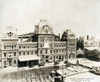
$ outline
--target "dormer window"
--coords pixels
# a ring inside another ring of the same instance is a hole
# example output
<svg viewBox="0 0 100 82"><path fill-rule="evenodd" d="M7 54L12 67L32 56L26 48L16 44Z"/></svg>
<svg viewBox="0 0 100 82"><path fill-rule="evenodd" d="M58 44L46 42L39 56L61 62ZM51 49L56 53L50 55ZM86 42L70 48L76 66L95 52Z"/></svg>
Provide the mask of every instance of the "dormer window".
<svg viewBox="0 0 100 82"><path fill-rule="evenodd" d="M14 35L12 34L14 33L10 32L6 34L8 34L8 37L12 37Z"/></svg>

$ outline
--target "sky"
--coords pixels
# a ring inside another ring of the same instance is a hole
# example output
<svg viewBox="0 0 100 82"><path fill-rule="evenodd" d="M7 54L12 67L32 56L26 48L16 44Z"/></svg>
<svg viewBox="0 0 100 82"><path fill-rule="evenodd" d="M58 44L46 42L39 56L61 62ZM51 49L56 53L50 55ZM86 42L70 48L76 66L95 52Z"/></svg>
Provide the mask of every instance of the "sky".
<svg viewBox="0 0 100 82"><path fill-rule="evenodd" d="M100 39L100 4L100 0L0 0L0 32L2 33L4 28L5 29L8 26L13 26L13 27L18 29L18 33L21 34L25 33L34 32L34 28L36 24L38 24L41 19L49 20L47 21L52 25L54 33L57 34L62 34L66 29L70 29L75 33L77 37L81 36L85 36L85 38L87 34L88 35L96 37L98 39Z"/></svg>

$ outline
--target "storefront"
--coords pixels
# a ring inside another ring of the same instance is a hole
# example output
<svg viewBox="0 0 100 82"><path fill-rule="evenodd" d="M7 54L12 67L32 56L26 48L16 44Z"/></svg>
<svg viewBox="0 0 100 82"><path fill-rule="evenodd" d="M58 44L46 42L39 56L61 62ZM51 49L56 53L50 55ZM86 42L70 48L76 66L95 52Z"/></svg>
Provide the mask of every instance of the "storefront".
<svg viewBox="0 0 100 82"><path fill-rule="evenodd" d="M30 55L26 56L19 56L18 67L22 67L26 66L31 67L35 65L37 65L41 62L40 61L41 58L35 55L33 56L34 55Z"/></svg>

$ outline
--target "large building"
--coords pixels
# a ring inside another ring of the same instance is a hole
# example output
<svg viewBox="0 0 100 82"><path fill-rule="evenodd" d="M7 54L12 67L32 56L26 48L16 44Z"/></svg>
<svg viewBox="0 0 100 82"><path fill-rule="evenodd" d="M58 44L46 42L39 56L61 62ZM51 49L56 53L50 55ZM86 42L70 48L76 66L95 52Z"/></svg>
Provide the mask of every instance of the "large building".
<svg viewBox="0 0 100 82"><path fill-rule="evenodd" d="M6 33L7 37L6 38L2 38L1 40L1 44L2 60L2 68L5 68L11 66L30 66L37 65L42 62L54 62L59 60L60 61L65 61L71 58L72 60L72 58L76 58L76 40L77 42L75 35L71 30L67 30L62 34L62 38L60 38L60 35L55 35L53 32L53 27L49 24L47 20L40 20L40 21L36 26L35 24L35 29L33 33L30 33L21 35L20 34L18 38L13 38L14 34L11 32Z"/></svg>

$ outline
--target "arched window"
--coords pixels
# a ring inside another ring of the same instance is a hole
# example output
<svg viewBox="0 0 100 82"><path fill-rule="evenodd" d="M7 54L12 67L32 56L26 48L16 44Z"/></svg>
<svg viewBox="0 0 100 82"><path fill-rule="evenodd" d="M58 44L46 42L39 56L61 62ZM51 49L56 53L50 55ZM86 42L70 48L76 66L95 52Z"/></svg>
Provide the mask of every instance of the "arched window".
<svg viewBox="0 0 100 82"><path fill-rule="evenodd" d="M4 49L6 49L6 46L4 46Z"/></svg>
<svg viewBox="0 0 100 82"><path fill-rule="evenodd" d="M13 44L12 46L12 50L14 48Z"/></svg>
<svg viewBox="0 0 100 82"><path fill-rule="evenodd" d="M12 48L11 44L10 46L10 50Z"/></svg>

